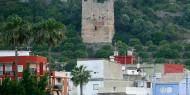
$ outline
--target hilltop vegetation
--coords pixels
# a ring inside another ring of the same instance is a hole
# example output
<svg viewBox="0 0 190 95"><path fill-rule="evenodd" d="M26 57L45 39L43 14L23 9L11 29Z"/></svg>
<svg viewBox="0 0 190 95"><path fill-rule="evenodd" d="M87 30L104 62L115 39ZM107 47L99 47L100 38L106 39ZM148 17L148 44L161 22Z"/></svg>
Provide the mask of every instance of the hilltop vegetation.
<svg viewBox="0 0 190 95"><path fill-rule="evenodd" d="M183 63L189 65L190 59L190 45L188 45L189 38L190 32L190 5L189 0L125 0L115 0L115 27L116 33L113 40L114 44L116 41L120 54L124 55L128 47L134 47L136 52L135 54L143 58L142 62L154 63L152 62L161 63L167 62L170 60L177 63ZM72 69L76 62L76 58L83 58L88 56L89 54L86 49L84 44L81 39L80 35L81 27L81 0L30 0L0 0L0 25L2 26L8 16L13 15L18 15L24 19L34 24L44 19L53 18L67 26L68 30L65 35L66 37L60 45L53 49L54 52L52 53L54 61L58 61L57 62L65 65L64 66L68 70ZM112 54L112 47L108 46L103 46L95 55L95 57L104 57L108 58L109 55ZM31 50L36 54L47 55L47 46L36 46L35 44L30 46L33 48ZM1 49L4 49L8 47L2 42ZM60 64L58 64L58 68Z"/></svg>

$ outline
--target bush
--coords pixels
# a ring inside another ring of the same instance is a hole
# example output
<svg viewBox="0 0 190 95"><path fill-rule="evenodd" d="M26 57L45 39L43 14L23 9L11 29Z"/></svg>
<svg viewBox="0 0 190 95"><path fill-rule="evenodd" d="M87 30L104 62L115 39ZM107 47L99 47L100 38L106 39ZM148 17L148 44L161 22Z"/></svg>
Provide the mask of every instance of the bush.
<svg viewBox="0 0 190 95"><path fill-rule="evenodd" d="M113 51L111 47L112 46L106 45L104 46L96 52L95 57L98 58L109 58L109 56L113 55Z"/></svg>
<svg viewBox="0 0 190 95"><path fill-rule="evenodd" d="M190 44L186 44L184 47L185 51L190 51Z"/></svg>
<svg viewBox="0 0 190 95"><path fill-rule="evenodd" d="M186 52L183 54L183 58L190 58L190 52Z"/></svg>
<svg viewBox="0 0 190 95"><path fill-rule="evenodd" d="M172 49L175 49L179 51L183 51L181 50L183 49L181 45L177 43L172 43L172 45L171 43L169 47Z"/></svg>
<svg viewBox="0 0 190 95"><path fill-rule="evenodd" d="M149 56L147 52L139 52L138 55L142 58L148 58Z"/></svg>
<svg viewBox="0 0 190 95"><path fill-rule="evenodd" d="M167 58L174 59L180 57L180 55L178 51L174 49L166 48L161 48L160 50L156 52L155 56L158 58Z"/></svg>
<svg viewBox="0 0 190 95"><path fill-rule="evenodd" d="M130 46L141 45L141 43L139 39L137 38L133 38L129 40L129 44Z"/></svg>
<svg viewBox="0 0 190 95"><path fill-rule="evenodd" d="M157 50L157 46L155 45L151 45L148 47L148 51L152 52Z"/></svg>
<svg viewBox="0 0 190 95"><path fill-rule="evenodd" d="M126 43L125 45L125 43L121 41L117 41L117 43L116 43L119 53L119 55L126 55L128 47Z"/></svg>
<svg viewBox="0 0 190 95"><path fill-rule="evenodd" d="M165 63L165 59L163 58L156 58L155 63Z"/></svg>
<svg viewBox="0 0 190 95"><path fill-rule="evenodd" d="M186 60L184 64L185 64L185 66L189 68L190 66L190 59Z"/></svg>
<svg viewBox="0 0 190 95"><path fill-rule="evenodd" d="M137 51L143 51L143 46L141 45L136 45L134 46L136 50Z"/></svg>

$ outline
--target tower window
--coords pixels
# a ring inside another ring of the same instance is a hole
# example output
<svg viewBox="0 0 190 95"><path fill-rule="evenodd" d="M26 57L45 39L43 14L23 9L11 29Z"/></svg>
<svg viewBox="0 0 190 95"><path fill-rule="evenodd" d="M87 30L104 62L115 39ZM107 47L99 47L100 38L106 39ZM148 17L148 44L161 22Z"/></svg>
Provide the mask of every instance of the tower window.
<svg viewBox="0 0 190 95"><path fill-rule="evenodd" d="M93 90L98 90L99 86L98 84L93 84Z"/></svg>
<svg viewBox="0 0 190 95"><path fill-rule="evenodd" d="M94 28L95 32L97 30L97 26L95 26Z"/></svg>
<svg viewBox="0 0 190 95"><path fill-rule="evenodd" d="M60 83L61 83L61 78L57 78L57 82Z"/></svg>
<svg viewBox="0 0 190 95"><path fill-rule="evenodd" d="M103 3L107 0L97 0L97 3Z"/></svg>

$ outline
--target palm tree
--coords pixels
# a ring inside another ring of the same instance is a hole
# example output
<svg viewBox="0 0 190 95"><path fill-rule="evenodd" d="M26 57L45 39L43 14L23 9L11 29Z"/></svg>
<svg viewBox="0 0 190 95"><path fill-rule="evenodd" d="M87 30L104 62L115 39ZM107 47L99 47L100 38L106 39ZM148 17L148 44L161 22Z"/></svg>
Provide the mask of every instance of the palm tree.
<svg viewBox="0 0 190 95"><path fill-rule="evenodd" d="M51 58L51 52L52 48L56 46L61 42L63 41L64 33L65 29L64 25L60 23L53 19L47 19L49 20L44 20L39 23L35 26L34 27L34 31L37 31L35 32L37 37L34 38L37 43L40 44L44 45L48 45L48 53L49 69L49 76L51 79L51 68L52 70L51 65L52 65ZM49 79L49 88L51 94L51 82Z"/></svg>
<svg viewBox="0 0 190 95"><path fill-rule="evenodd" d="M90 72L89 70L86 70L86 67L82 65L78 67L76 67L72 70L71 74L73 77L71 79L73 82L75 86L81 85L80 86L80 95L83 95L83 85L89 81L91 77Z"/></svg>
<svg viewBox="0 0 190 95"><path fill-rule="evenodd" d="M41 44L44 45L48 45L48 60L50 64L51 62L51 52L52 48L56 46L61 42L63 41L64 33L65 29L64 25L60 23L53 19L47 19L49 20L44 20L39 23L35 26L34 27L34 31L36 31L36 36L38 36L34 38L37 43L41 45Z"/></svg>
<svg viewBox="0 0 190 95"><path fill-rule="evenodd" d="M14 16L12 16L8 17L7 22L6 21L2 29L1 34L2 37L7 44L11 46L15 47L15 58L16 56L15 64L16 66L15 73L16 79L17 77L17 72L18 56L18 47L20 47L22 45L26 45L30 39L32 33L31 30L31 24L25 21L20 17L16 15Z"/></svg>

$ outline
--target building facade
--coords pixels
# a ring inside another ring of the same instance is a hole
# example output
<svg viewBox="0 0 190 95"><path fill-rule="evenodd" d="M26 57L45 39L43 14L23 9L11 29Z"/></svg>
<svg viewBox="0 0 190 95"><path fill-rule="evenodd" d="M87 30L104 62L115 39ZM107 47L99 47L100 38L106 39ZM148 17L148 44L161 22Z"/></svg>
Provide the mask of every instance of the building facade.
<svg viewBox="0 0 190 95"><path fill-rule="evenodd" d="M164 75L163 76L161 79L156 79L158 80L154 81L153 86L153 95L190 95L190 78L189 73L168 73Z"/></svg>
<svg viewBox="0 0 190 95"><path fill-rule="evenodd" d="M70 77L69 78L70 74L69 72L57 71L53 71L51 74L51 85L52 89L51 90L53 94L54 95L69 95L69 87L70 83L69 85Z"/></svg>
<svg viewBox="0 0 190 95"><path fill-rule="evenodd" d="M126 87L126 95L151 95L152 93L152 92L151 88L147 88L137 87Z"/></svg>
<svg viewBox="0 0 190 95"><path fill-rule="evenodd" d="M91 77L90 81L86 84L84 86L84 95L97 95L99 93L103 94L104 93L108 93L113 92L118 93L125 92L125 88L127 84L131 84L126 81L123 81L122 68L123 67L119 64L114 63L104 59L82 59L77 61L77 66L78 66L82 65L87 67L88 68L86 69L91 71ZM79 95L80 91L78 86L78 95Z"/></svg>
<svg viewBox="0 0 190 95"><path fill-rule="evenodd" d="M179 95L190 95L190 75L186 75L186 76L181 82L180 80L179 87Z"/></svg>
<svg viewBox="0 0 190 95"><path fill-rule="evenodd" d="M47 71L46 67L47 63L47 58L40 56L18 56L17 58L14 56L8 56L2 57L1 55L0 60L0 80L3 80L4 78L9 77L10 79L14 79L16 78L16 74L19 79L22 78L23 73L24 69L26 69L28 65L29 67L30 72L36 74L37 76L41 76L45 75L46 71ZM18 62L16 65L15 63L17 59L18 61ZM17 67L17 71L16 73L16 69Z"/></svg>
<svg viewBox="0 0 190 95"><path fill-rule="evenodd" d="M114 35L114 0L82 0L82 30L81 35L84 43L94 44L95 43L112 43L112 39Z"/></svg>
<svg viewBox="0 0 190 95"><path fill-rule="evenodd" d="M155 85L154 83L153 95L179 95L179 84L177 83L156 83Z"/></svg>

